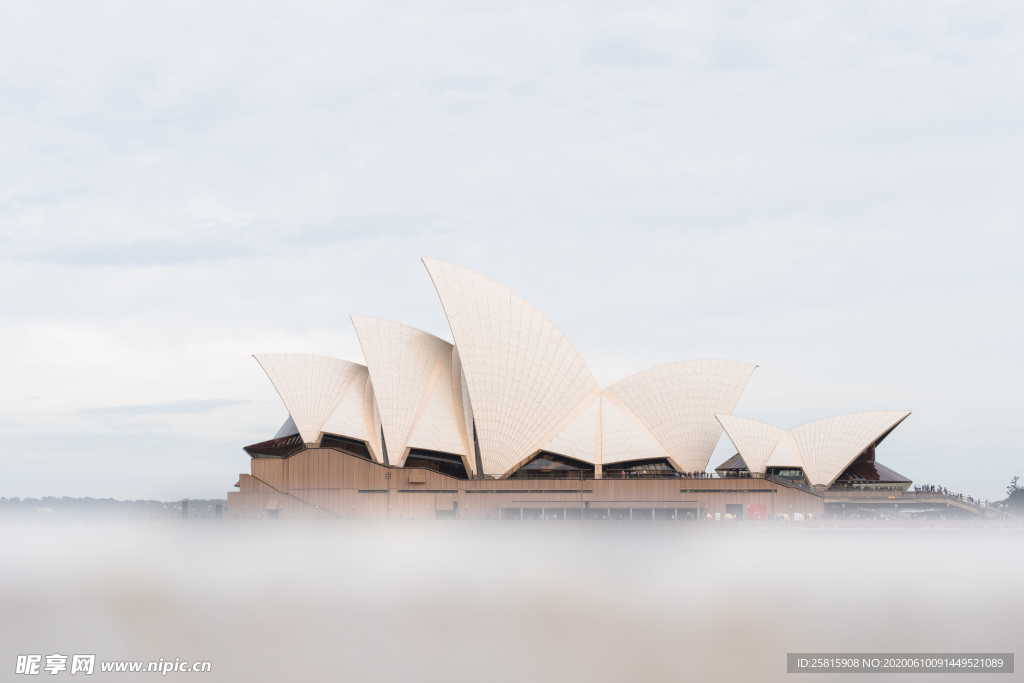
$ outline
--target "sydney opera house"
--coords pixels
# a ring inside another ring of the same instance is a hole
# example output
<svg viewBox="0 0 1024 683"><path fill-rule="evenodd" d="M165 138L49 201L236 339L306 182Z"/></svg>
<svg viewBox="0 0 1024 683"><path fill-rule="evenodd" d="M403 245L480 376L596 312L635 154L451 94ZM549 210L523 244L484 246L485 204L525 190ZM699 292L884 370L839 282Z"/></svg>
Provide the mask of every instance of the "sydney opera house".
<svg viewBox="0 0 1024 683"><path fill-rule="evenodd" d="M912 482L874 460L876 448L910 413L902 410L878 410L816 420L788 430L732 414L756 366L750 363L724 360L688 360L656 366L602 387L570 341L545 316L507 288L471 270L442 261L423 260L439 296L454 343L397 322L356 316L352 320L366 363L301 353L267 353L254 356L280 397L288 416L273 438L244 447L251 460L251 473L241 475L227 502L232 515L270 517L568 519L805 519L823 515L831 508L898 497ZM736 453L710 471L710 460L723 431Z"/></svg>

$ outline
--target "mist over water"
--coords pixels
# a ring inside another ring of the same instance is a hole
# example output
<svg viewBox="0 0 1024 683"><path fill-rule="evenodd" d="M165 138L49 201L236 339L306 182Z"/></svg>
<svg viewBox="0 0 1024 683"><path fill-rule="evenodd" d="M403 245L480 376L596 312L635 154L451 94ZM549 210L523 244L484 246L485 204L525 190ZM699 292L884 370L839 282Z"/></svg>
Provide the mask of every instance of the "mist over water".
<svg viewBox="0 0 1024 683"><path fill-rule="evenodd" d="M785 673L785 652L1020 652L1023 644L1024 528L966 524L927 528L872 527L838 528L706 524L458 523L377 524L193 521L153 523L0 523L0 636L3 678L31 680L14 674L16 654L95 653L100 660L211 660L213 673L171 673L166 680L537 681L767 681L793 679ZM157 680L160 673L117 674L108 680ZM957 675L953 680L1010 680L1016 676ZM842 680L884 681L886 676L845 675ZM42 673L42 680L75 679ZM815 680L826 677L802 674L796 680Z"/></svg>

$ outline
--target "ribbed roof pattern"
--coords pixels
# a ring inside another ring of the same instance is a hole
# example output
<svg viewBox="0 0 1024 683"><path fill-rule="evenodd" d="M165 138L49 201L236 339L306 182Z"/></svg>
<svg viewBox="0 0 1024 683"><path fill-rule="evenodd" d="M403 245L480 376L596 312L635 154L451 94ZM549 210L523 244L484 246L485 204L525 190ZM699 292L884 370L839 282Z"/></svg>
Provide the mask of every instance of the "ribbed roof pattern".
<svg viewBox="0 0 1024 683"><path fill-rule="evenodd" d="M601 405L600 394L595 391L587 396L581 404L568 418L555 436L542 446L542 450L553 452L587 462L596 464L600 462L601 446Z"/></svg>
<svg viewBox="0 0 1024 683"><path fill-rule="evenodd" d="M805 424L788 431L759 422L727 415L718 415L717 418L751 471L764 473L766 467L802 467L809 482L816 486L830 486L841 473L865 450L882 439L910 415L910 411L870 411L826 418Z"/></svg>
<svg viewBox="0 0 1024 683"><path fill-rule="evenodd" d="M616 462L644 459L665 458L672 457L644 424L628 409L606 391L602 395L602 463L609 464Z"/></svg>
<svg viewBox="0 0 1024 683"><path fill-rule="evenodd" d="M335 408L347 385L366 370L364 366L335 358L311 354L293 353L267 353L254 356L274 386L295 424L305 443L317 442L323 424Z"/></svg>
<svg viewBox="0 0 1024 683"><path fill-rule="evenodd" d="M423 259L446 313L457 348L467 386L485 471L489 474L501 474L532 454L552 436L562 422L598 385L584 360L564 335L543 315L507 288L471 270L433 259Z"/></svg>
<svg viewBox="0 0 1024 683"><path fill-rule="evenodd" d="M475 432L483 475L507 475L541 449L599 465L641 459L667 458L682 471L704 471L724 428L751 472L763 473L768 466L802 466L811 484L828 486L865 449L885 437L910 412L876 411L827 418L789 430L732 415L756 365L726 360L698 360L669 363L644 370L601 389L582 356L552 322L509 289L467 268L433 259L422 260L441 300L455 344L401 323L356 315L352 320L368 365L313 354L274 353L255 356L284 402L290 417L277 434L299 433L305 443L315 443L323 432L366 441L375 458L381 461L385 436L390 465L402 465L410 447L462 455L470 475L477 467Z"/></svg>
<svg viewBox="0 0 1024 683"><path fill-rule="evenodd" d="M812 485L830 485L868 446L882 438L911 414L905 411L872 411L832 417L805 424L790 431L802 458L805 473Z"/></svg>
<svg viewBox="0 0 1024 683"><path fill-rule="evenodd" d="M374 400L373 388L367 367L361 365L352 380L346 387L333 411L321 427L322 432L366 441L375 460L382 461L380 442L380 433Z"/></svg>
<svg viewBox="0 0 1024 683"><path fill-rule="evenodd" d="M454 384L452 364L453 347L450 343L428 333L398 322L354 315L352 319L367 363L388 448L391 464L402 465L408 448L417 447L467 456L470 451L470 442L464 426L460 386Z"/></svg>
<svg viewBox="0 0 1024 683"><path fill-rule="evenodd" d="M777 445L786 433L785 430L759 421L728 415L716 415L717 419L743 459L750 472L764 473L770 458Z"/></svg>
<svg viewBox="0 0 1024 683"><path fill-rule="evenodd" d="M721 427L714 417L719 413L731 413L741 396L756 365L724 360L692 360L665 364L637 373L610 386L606 391L628 408L653 435L677 465L685 471L704 471L721 434Z"/></svg>

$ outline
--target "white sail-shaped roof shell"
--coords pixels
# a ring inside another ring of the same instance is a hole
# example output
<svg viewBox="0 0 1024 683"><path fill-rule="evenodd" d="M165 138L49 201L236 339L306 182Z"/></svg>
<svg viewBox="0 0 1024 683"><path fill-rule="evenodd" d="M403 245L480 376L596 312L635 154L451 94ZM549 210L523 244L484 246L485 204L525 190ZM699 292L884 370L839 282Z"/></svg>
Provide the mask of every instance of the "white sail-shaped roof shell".
<svg viewBox="0 0 1024 683"><path fill-rule="evenodd" d="M724 428L751 472L764 473L769 466L802 467L813 486L830 486L851 462L908 416L908 412L878 411L828 418L787 430L731 415L756 365L731 361L705 360L670 363L645 370L601 390L582 356L545 316L506 288L471 270L436 260L423 259L445 311L456 344L399 323L364 317L352 318L368 365L313 354L260 354L256 356L290 414L277 436L299 435L309 445L327 433L365 441L373 457L382 462L385 435L390 464L402 465L412 447L462 456L469 474L508 475L542 449L597 465L641 459L665 458L682 471L704 471Z"/></svg>
<svg viewBox="0 0 1024 683"><path fill-rule="evenodd" d="M364 366L335 358L311 354L289 353L268 353L254 356L272 382L304 442L309 443L317 442L324 423L334 410L349 384L366 370Z"/></svg>
<svg viewBox="0 0 1024 683"><path fill-rule="evenodd" d="M457 347L453 347L451 358L451 381L453 385L458 387L458 395L462 413L462 426L468 437L472 455L469 459L472 463L474 473L479 469L476 457L476 446L474 432L474 421L469 393Z"/></svg>
<svg viewBox="0 0 1024 683"><path fill-rule="evenodd" d="M791 433L786 430L776 444L766 464L767 466L776 467L803 467L803 461L798 447Z"/></svg>
<svg viewBox="0 0 1024 683"><path fill-rule="evenodd" d="M646 459L667 458L672 461L674 466L680 467L645 425L627 408L614 397L605 392L602 396L602 463L610 463Z"/></svg>
<svg viewBox="0 0 1024 683"><path fill-rule="evenodd" d="M714 415L731 413L738 402L756 366L748 363L720 360L696 360L664 364L628 377L610 386L606 391L631 411L658 441L676 465L685 471L704 471L723 430Z"/></svg>
<svg viewBox="0 0 1024 683"><path fill-rule="evenodd" d="M646 459L667 458L679 467L646 426L614 397L604 392L593 392L571 415L559 432L542 449L595 464L610 463Z"/></svg>
<svg viewBox="0 0 1024 683"><path fill-rule="evenodd" d="M764 473L770 459L786 433L783 429L758 421L727 415L715 415L718 421L744 461L749 471L759 473Z"/></svg>
<svg viewBox="0 0 1024 683"><path fill-rule="evenodd" d="M471 442L465 426L460 387L453 366L453 345L428 333L394 321L359 316L352 319L368 366L391 464L402 465L410 448L421 448L462 455L471 473Z"/></svg>
<svg viewBox="0 0 1024 683"><path fill-rule="evenodd" d="M346 387L333 410L321 427L321 432L365 441L376 461L382 461L381 451L379 419L376 409L373 389L367 366L358 365L353 378Z"/></svg>
<svg viewBox="0 0 1024 683"><path fill-rule="evenodd" d="M865 450L882 439L911 413L904 411L872 411L827 418L808 423L787 431L761 422L727 415L718 415L717 418L751 472L765 473L766 467L801 467L811 484L817 486L830 486L841 473Z"/></svg>
<svg viewBox="0 0 1024 683"><path fill-rule="evenodd" d="M546 317L508 289L471 270L433 259L423 259L439 295L457 347L470 399L484 470L488 474L504 474L537 451L556 434L570 414L599 387L584 360L568 340Z"/></svg>
<svg viewBox="0 0 1024 683"><path fill-rule="evenodd" d="M812 485L828 486L867 448L881 439L911 413L904 411L873 411L832 417L801 425L790 432L800 454L805 474Z"/></svg>
<svg viewBox="0 0 1024 683"><path fill-rule="evenodd" d="M545 443L540 449L595 464L599 463L601 458L601 398L599 393L595 391L588 395L577 409L571 413L563 427L557 432L556 436Z"/></svg>

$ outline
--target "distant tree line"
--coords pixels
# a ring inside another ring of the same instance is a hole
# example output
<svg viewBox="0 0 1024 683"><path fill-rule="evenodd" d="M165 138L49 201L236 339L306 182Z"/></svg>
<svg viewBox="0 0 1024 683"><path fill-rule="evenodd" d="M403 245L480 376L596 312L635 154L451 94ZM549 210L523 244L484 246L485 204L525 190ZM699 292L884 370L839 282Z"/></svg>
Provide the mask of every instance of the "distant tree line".
<svg viewBox="0 0 1024 683"><path fill-rule="evenodd" d="M80 518L111 517L130 519L191 518L214 518L222 515L225 503L224 499L190 499L178 501L132 500L119 500L111 498L71 497L48 497L38 498L0 498L0 517L59 517L63 519Z"/></svg>
<svg viewBox="0 0 1024 683"><path fill-rule="evenodd" d="M1007 498L1005 502L1006 507L1012 511L1018 514L1024 513L1024 488L1020 487L1020 476L1014 476L1011 480L1007 487Z"/></svg>

